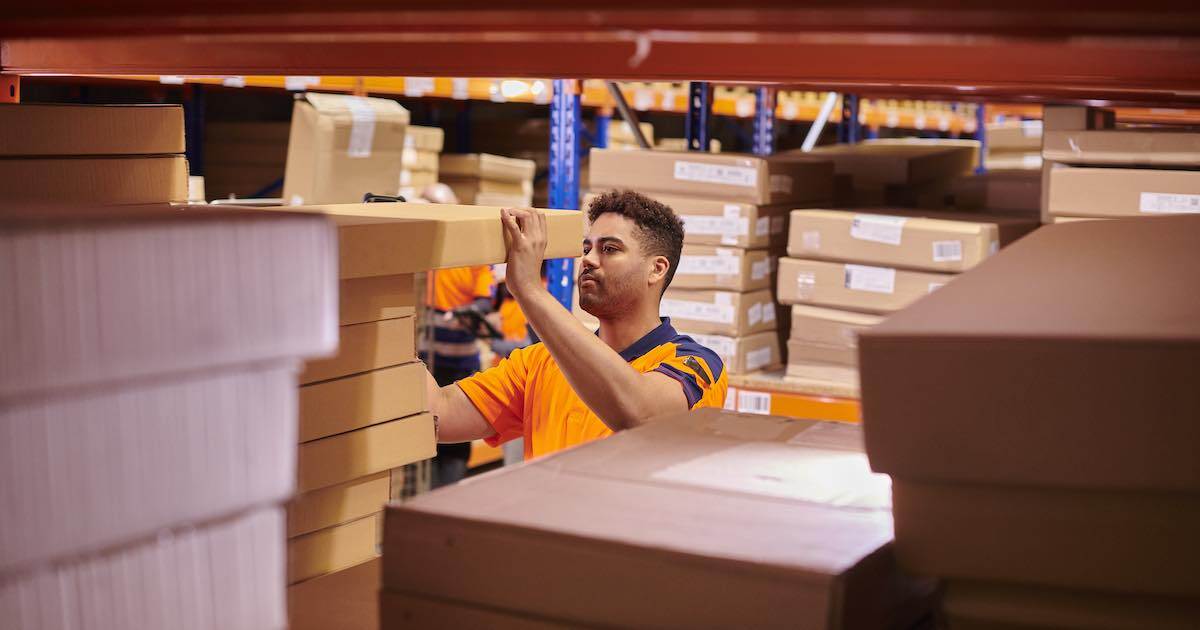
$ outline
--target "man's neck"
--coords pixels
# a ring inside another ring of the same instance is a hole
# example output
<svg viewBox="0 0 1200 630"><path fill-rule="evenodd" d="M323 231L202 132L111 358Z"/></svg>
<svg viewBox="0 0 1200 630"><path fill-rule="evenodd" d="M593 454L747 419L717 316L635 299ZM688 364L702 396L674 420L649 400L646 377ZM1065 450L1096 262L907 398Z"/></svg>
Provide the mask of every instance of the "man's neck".
<svg viewBox="0 0 1200 630"><path fill-rule="evenodd" d="M656 302L654 310L649 310L640 308L634 309L623 317L611 319L600 319L599 336L609 347L618 352L623 351L662 324L659 316Z"/></svg>

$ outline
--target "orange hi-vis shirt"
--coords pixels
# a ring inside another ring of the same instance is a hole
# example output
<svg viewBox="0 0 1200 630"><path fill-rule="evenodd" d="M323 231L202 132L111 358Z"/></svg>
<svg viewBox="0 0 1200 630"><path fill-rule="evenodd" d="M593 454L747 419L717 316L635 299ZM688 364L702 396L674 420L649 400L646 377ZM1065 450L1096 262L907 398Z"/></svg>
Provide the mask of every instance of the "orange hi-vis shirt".
<svg viewBox="0 0 1200 630"><path fill-rule="evenodd" d="M491 298L494 279L490 265L477 266L445 269L435 271L432 291L428 304L438 310L447 311L466 306L478 298Z"/></svg>
<svg viewBox="0 0 1200 630"><path fill-rule="evenodd" d="M515 351L497 366L460 381L458 385L497 433L486 441L493 446L523 436L525 455L527 459L611 435L612 431L589 409L574 391L552 356L541 342ZM661 325L620 353L633 368L643 373L658 371L678 381L684 392L690 408L723 406L728 384L727 374L720 358L712 351L677 333L666 317Z"/></svg>

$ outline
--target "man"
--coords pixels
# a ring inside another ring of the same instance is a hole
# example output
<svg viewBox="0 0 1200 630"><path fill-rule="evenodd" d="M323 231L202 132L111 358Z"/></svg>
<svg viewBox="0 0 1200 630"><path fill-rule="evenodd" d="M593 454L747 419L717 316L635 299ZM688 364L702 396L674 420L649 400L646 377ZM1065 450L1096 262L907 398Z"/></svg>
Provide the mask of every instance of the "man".
<svg viewBox="0 0 1200 630"><path fill-rule="evenodd" d="M634 192L609 192L594 200L587 211L590 227L583 243L583 256L577 281L581 308L600 319L600 329L595 335L549 294L538 274L546 246L545 215L537 210L502 210L501 217L508 245L506 283L541 342L516 350L496 367L442 388L431 378L426 382L434 414L438 421L440 442L462 442L485 437L493 445L524 436L526 458L535 457L640 425L657 416L699 407L723 405L728 382L723 365L714 352L675 332L668 319L659 317L659 303L679 264L683 237L682 223L669 207Z"/></svg>

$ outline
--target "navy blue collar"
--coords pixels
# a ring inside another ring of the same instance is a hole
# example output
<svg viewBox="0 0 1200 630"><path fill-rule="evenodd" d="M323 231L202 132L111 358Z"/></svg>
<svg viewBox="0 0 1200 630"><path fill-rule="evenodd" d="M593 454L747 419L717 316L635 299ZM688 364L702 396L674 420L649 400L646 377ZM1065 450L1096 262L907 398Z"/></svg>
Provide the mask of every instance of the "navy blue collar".
<svg viewBox="0 0 1200 630"><path fill-rule="evenodd" d="M655 348L676 338L678 334L671 324L670 318L661 317L661 324L618 354L627 362L631 362Z"/></svg>

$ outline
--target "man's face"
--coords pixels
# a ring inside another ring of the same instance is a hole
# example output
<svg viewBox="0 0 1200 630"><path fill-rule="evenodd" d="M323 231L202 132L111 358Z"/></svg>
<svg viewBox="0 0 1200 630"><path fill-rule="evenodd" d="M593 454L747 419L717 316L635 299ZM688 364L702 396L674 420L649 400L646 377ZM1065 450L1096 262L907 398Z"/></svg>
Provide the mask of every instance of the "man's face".
<svg viewBox="0 0 1200 630"><path fill-rule="evenodd" d="M645 298L649 288L649 277L652 270L651 258L645 254L637 237L638 228L632 220L619 214L607 213L599 216L591 226L583 244L583 256L577 281L580 307L597 318L612 319L623 313L632 312L639 301Z"/></svg>

